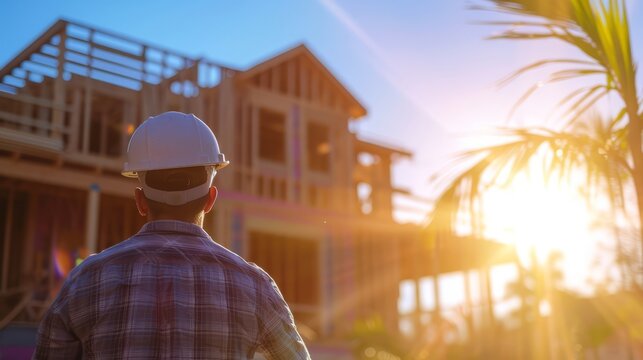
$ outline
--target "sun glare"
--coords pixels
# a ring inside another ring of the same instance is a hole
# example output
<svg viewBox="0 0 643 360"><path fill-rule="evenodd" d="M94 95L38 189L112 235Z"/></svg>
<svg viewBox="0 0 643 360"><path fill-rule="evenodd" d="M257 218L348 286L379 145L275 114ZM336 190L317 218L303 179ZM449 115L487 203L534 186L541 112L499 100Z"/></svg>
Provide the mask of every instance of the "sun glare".
<svg viewBox="0 0 643 360"><path fill-rule="evenodd" d="M540 260L544 260L551 251L558 251L562 253L566 262L574 263L579 261L579 251L588 247L590 229L592 218L587 202L572 185L566 182L551 181L547 184L536 177L520 176L508 188L492 189L485 196L484 205L485 235L490 238L515 245L522 259L527 256L531 249L535 250Z"/></svg>

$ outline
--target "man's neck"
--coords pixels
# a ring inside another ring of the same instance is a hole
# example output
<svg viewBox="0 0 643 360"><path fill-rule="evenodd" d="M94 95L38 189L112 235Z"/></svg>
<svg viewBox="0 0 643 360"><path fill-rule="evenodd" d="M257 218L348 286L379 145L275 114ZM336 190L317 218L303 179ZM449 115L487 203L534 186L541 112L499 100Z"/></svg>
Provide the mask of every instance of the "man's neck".
<svg viewBox="0 0 643 360"><path fill-rule="evenodd" d="M203 216L202 214L193 219L182 219L164 216L151 217L149 214L147 218L148 222L159 220L167 220L180 221L190 223L198 226L202 228L203 228Z"/></svg>

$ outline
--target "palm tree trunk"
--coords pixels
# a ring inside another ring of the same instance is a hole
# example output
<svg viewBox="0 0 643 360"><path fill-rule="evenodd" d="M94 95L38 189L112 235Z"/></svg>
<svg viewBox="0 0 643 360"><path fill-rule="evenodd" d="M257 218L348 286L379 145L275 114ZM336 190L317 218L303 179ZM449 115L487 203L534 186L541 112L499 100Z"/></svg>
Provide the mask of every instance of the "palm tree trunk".
<svg viewBox="0 0 643 360"><path fill-rule="evenodd" d="M636 97L630 97L626 104L629 120L628 143L633 162L632 173L637 200L637 206L639 218L639 240L641 243L641 254L643 257L643 153L641 147L642 143L641 141L643 124L642 123L643 119L639 116L638 111L639 109Z"/></svg>
<svg viewBox="0 0 643 360"><path fill-rule="evenodd" d="M643 157L640 151L638 155L633 155L634 158L639 157L639 164L635 163L633 169L634 183L636 192L638 213L639 213L639 240L641 244L641 259L643 262ZM637 280L643 282L643 280L643 279L636 279ZM639 286L643 286L643 283L640 283ZM639 148L641 146L639 141ZM640 134L638 137L640 138Z"/></svg>

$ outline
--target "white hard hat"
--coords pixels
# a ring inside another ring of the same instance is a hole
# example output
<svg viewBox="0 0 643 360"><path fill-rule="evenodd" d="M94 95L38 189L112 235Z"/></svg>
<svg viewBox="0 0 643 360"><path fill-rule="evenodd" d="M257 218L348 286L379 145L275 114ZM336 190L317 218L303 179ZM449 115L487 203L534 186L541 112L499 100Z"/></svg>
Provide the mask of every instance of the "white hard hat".
<svg viewBox="0 0 643 360"><path fill-rule="evenodd" d="M208 192L201 189L210 187L216 171L228 165L224 155L220 150L215 136L209 127L202 121L192 114L170 111L147 119L136 130L132 135L127 150L127 160L124 164L122 175L129 177L138 177L146 196L152 200L174 205L180 205L204 196ZM203 166L208 168L208 181L203 185L183 191L165 191L149 188L145 183L145 171Z"/></svg>

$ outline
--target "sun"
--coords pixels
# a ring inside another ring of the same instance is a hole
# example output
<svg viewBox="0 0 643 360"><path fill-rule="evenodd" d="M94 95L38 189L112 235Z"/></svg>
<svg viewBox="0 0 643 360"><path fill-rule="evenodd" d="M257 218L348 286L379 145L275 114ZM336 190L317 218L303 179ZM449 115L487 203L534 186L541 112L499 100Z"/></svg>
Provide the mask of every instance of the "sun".
<svg viewBox="0 0 643 360"><path fill-rule="evenodd" d="M483 209L486 237L515 245L521 257L533 249L541 260L554 251L561 252L568 263L576 261L575 251L587 248L590 237L592 221L592 212L587 200L578 191L572 181L559 181L555 180L547 182L536 176L518 175L507 188L495 188L488 191L484 198Z"/></svg>

